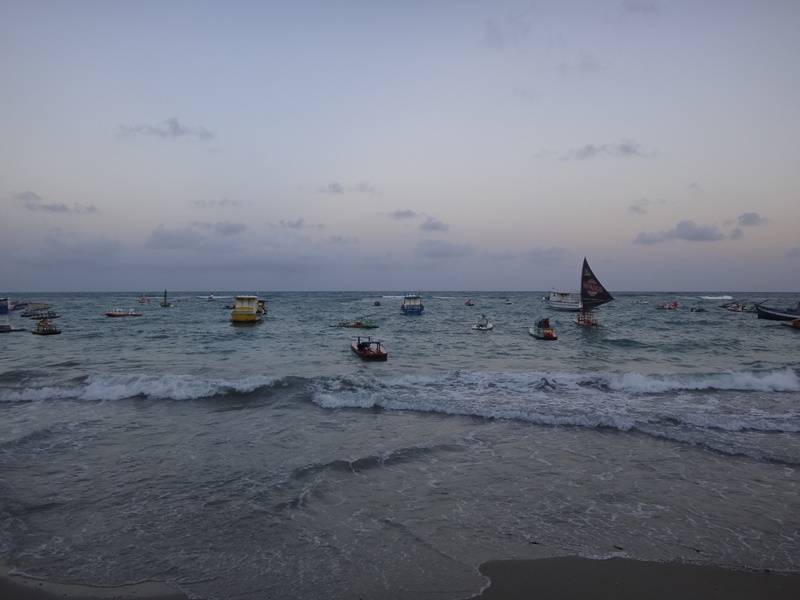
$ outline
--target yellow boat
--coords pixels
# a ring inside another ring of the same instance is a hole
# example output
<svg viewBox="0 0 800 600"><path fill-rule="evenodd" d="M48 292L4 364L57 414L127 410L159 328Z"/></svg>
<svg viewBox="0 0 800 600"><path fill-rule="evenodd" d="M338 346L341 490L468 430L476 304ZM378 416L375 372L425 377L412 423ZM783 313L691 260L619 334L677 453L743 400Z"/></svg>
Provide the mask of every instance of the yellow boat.
<svg viewBox="0 0 800 600"><path fill-rule="evenodd" d="M255 323L260 321L262 316L258 309L258 300L256 296L246 295L240 295L235 297L235 305L231 313L231 321L234 323Z"/></svg>

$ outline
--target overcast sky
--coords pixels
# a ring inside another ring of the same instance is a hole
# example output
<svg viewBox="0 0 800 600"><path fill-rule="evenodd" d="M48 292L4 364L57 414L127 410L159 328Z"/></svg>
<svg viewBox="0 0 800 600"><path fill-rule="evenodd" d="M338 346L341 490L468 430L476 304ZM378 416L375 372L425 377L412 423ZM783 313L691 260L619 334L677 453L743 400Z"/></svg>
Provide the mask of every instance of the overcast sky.
<svg viewBox="0 0 800 600"><path fill-rule="evenodd" d="M788 1L386 2L49 2L0 0L0 290L158 290L487 289L516 290L577 289L579 266L584 254L609 290L800 290L800 1Z"/></svg>

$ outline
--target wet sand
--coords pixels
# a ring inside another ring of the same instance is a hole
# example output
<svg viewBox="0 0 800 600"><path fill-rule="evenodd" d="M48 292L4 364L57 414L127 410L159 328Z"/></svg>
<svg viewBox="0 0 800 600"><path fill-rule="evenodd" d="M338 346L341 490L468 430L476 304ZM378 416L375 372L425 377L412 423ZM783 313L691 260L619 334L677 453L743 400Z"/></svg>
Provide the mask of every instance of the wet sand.
<svg viewBox="0 0 800 600"><path fill-rule="evenodd" d="M169 585L156 582L145 582L131 585L111 586L90 586L49 582L17 575L10 574L6 566L0 564L0 597L4 600L104 600L187 600L187 596Z"/></svg>
<svg viewBox="0 0 800 600"><path fill-rule="evenodd" d="M648 562L617 558L605 560L596 560L573 557L561 557L533 560L490 561L481 565L480 571L491 579L491 585L471 600L574 600L598 600L602 599L629 600L672 600L678 598L685 600L723 599L728 600L787 600L800 598L800 574L782 574L765 571L740 571L711 566L702 566L686 564Z"/></svg>

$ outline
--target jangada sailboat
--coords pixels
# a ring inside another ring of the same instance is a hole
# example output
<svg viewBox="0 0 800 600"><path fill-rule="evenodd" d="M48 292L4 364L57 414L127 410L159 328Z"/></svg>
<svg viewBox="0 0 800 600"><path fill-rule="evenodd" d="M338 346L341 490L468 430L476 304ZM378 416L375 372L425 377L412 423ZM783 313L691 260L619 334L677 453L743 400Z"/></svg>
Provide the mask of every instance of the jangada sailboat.
<svg viewBox="0 0 800 600"><path fill-rule="evenodd" d="M587 259L584 258L581 274L581 308L577 318L576 323L581 326L594 327L600 324L594 319L591 313L592 310L615 299L611 295L599 281L589 266Z"/></svg>

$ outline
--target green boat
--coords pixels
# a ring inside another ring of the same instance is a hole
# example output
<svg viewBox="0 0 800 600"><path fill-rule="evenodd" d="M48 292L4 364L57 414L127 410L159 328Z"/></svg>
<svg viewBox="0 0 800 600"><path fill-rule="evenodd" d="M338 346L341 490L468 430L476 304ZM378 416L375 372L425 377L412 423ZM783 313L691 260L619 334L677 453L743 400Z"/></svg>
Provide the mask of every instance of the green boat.
<svg viewBox="0 0 800 600"><path fill-rule="evenodd" d="M371 321L361 318L363 319L351 320L345 320L341 321L332 327L354 328L367 329L373 329L378 328L377 324Z"/></svg>

